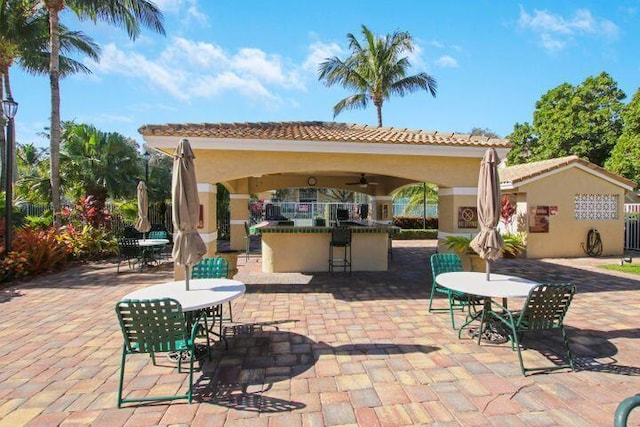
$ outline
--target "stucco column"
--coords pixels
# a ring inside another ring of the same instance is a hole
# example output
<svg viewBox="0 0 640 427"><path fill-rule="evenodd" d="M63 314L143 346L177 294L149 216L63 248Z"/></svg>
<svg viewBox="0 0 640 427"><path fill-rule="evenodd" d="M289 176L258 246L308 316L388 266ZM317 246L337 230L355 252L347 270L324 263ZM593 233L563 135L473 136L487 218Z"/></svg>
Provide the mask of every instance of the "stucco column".
<svg viewBox="0 0 640 427"><path fill-rule="evenodd" d="M214 257L217 250L217 239L218 235L217 228L217 188L215 184L205 183L198 182L197 186L202 215L200 219L202 220L197 229L207 248L207 252L204 257ZM184 266L175 264L174 269L174 276L175 280L183 280L185 276Z"/></svg>
<svg viewBox="0 0 640 427"><path fill-rule="evenodd" d="M438 194L438 247L442 249L442 242L448 235L467 235L478 233L477 222L477 215L475 218L476 227L471 227L473 221L466 221L467 217L459 217L460 209L465 207L476 208L477 204L477 187L452 187L446 188L440 187Z"/></svg>
<svg viewBox="0 0 640 427"><path fill-rule="evenodd" d="M234 250L245 250L245 234L244 223L250 221L250 215L249 206L250 194L230 194L230 247Z"/></svg>
<svg viewBox="0 0 640 427"><path fill-rule="evenodd" d="M371 203L373 212L371 214L371 219L379 223L384 223L391 224L393 221L393 215L392 196L386 196L379 195L371 197Z"/></svg>

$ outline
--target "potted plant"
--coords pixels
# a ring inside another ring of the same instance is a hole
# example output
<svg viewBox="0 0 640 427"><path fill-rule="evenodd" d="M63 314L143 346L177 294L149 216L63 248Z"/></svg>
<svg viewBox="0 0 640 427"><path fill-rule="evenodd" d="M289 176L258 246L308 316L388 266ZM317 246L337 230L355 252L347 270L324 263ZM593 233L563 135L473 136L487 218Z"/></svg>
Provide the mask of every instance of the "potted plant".
<svg viewBox="0 0 640 427"><path fill-rule="evenodd" d="M507 233L502 236L504 241L503 252L503 256L506 258L514 258L521 254L525 250L526 246L525 239L525 235L522 233L515 234L511 233Z"/></svg>
<svg viewBox="0 0 640 427"><path fill-rule="evenodd" d="M471 247L470 244L473 238L470 234L469 236L447 236L444 243L449 249L459 253L462 260L464 269L468 271L485 271L486 267L486 263L480 257Z"/></svg>

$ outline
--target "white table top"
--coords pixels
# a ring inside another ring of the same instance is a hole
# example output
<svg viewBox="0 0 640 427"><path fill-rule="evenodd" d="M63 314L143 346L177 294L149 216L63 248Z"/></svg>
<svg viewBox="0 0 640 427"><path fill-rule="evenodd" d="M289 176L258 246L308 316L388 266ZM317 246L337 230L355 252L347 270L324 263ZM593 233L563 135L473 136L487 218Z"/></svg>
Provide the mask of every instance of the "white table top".
<svg viewBox="0 0 640 427"><path fill-rule="evenodd" d="M451 272L439 274L436 278L436 282L440 285L456 291L480 296L491 297L511 298L520 297L527 297L530 290L539 283L530 280L513 276L491 273L489 281L486 281L486 272Z"/></svg>
<svg viewBox="0 0 640 427"><path fill-rule="evenodd" d="M137 290L125 295L123 299L147 299L170 298L176 299L182 306L183 311L192 311L214 306L219 305L237 298L245 293L245 285L241 282L231 279L219 278L217 279L193 279L189 280L190 288L188 292L185 287L185 281L175 281L160 284Z"/></svg>
<svg viewBox="0 0 640 427"><path fill-rule="evenodd" d="M139 239L138 242L139 246L143 247L152 246L158 246L165 245L169 243L169 239Z"/></svg>

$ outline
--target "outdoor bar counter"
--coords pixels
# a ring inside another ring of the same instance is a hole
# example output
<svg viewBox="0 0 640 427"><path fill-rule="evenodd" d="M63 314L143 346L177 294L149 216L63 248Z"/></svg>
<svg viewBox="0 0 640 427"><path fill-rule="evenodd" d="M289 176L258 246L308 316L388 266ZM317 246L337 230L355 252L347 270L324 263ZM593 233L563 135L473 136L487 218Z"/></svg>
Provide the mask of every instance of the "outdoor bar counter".
<svg viewBox="0 0 640 427"><path fill-rule="evenodd" d="M254 227L260 232L262 239L262 271L267 273L278 272L321 272L328 271L329 251L329 245L331 233L331 227L325 226L304 226L282 225L276 221L262 223ZM340 223L352 227L352 271L386 271L388 267L389 234L399 228L383 224L376 224L362 223L350 221ZM341 256L343 248L334 248L334 256Z"/></svg>

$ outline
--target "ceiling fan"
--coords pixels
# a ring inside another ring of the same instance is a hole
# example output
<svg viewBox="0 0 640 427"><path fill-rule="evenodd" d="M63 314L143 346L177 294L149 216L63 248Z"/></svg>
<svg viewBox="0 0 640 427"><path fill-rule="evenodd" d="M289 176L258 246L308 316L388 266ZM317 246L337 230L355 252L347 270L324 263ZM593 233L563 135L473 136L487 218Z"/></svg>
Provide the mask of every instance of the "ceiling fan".
<svg viewBox="0 0 640 427"><path fill-rule="evenodd" d="M369 185L378 185L378 183L376 182L368 181L364 173L361 173L360 176L359 180L356 182L347 182L346 185L357 185L361 187L365 188Z"/></svg>

